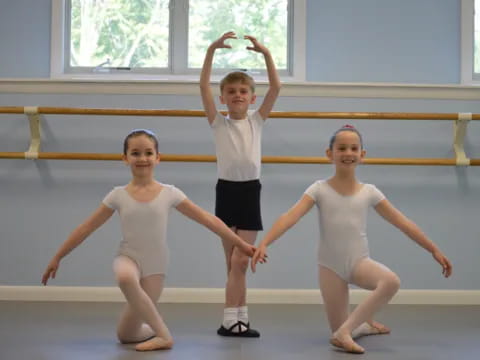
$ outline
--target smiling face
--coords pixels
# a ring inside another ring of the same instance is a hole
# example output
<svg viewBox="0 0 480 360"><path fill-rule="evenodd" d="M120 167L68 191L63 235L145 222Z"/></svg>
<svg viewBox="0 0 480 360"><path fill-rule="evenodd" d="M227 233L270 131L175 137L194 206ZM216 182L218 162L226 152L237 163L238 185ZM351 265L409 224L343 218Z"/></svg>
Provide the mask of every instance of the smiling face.
<svg viewBox="0 0 480 360"><path fill-rule="evenodd" d="M347 130L336 132L335 138L330 149L326 151L327 156L338 169L343 169L354 168L363 158L366 152L362 149L362 145L360 137L356 132Z"/></svg>
<svg viewBox="0 0 480 360"><path fill-rule="evenodd" d="M157 150L155 141L149 136L145 134L139 134L141 135L131 136L127 141L126 154L123 155L124 162L130 166L133 176L142 178L149 177L153 177L154 168L160 162L160 156Z"/></svg>
<svg viewBox="0 0 480 360"><path fill-rule="evenodd" d="M228 83L224 85L221 93L220 100L222 104L226 104L230 115L237 119L241 119L245 118L250 104L255 104L256 96L253 92L250 85L242 82L234 82L232 83Z"/></svg>

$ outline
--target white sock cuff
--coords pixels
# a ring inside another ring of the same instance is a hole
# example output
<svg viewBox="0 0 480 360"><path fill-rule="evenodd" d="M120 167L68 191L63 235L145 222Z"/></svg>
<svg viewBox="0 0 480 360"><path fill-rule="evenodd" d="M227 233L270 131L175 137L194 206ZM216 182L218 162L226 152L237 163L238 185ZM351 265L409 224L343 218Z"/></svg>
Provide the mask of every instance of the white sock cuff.
<svg viewBox="0 0 480 360"><path fill-rule="evenodd" d="M230 307L228 308L224 308L224 313L233 313L238 312L238 309L240 308L234 307Z"/></svg>
<svg viewBox="0 0 480 360"><path fill-rule="evenodd" d="M238 307L238 312L241 313L248 313L248 306L244 305L246 306L242 306Z"/></svg>

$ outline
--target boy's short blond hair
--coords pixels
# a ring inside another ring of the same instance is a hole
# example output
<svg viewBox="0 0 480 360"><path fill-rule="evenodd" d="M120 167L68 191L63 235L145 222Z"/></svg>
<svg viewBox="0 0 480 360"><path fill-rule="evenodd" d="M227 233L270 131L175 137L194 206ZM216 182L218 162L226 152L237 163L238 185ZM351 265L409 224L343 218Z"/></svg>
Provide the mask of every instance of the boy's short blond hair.
<svg viewBox="0 0 480 360"><path fill-rule="evenodd" d="M222 93L224 88L227 84L239 83L248 85L253 93L255 92L255 82L253 78L249 75L246 73L242 71L235 71L228 74L221 80L220 85L220 89Z"/></svg>

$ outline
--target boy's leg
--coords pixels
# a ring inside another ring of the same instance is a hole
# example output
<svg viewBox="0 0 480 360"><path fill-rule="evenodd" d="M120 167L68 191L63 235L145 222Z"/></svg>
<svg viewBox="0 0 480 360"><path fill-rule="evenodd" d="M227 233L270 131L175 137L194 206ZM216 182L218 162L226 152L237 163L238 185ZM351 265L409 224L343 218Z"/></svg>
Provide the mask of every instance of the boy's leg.
<svg viewBox="0 0 480 360"><path fill-rule="evenodd" d="M361 260L353 270L352 279L352 283L362 288L373 291L365 301L358 305L348 318L334 334L334 338L342 343L349 344L353 341L351 336L352 330L357 328L366 322L373 325L377 324L380 328L382 325L371 321L374 314L392 298L399 289L400 283L398 276L385 266L368 258ZM387 331L384 332L380 329L378 333L386 333Z"/></svg>
<svg viewBox="0 0 480 360"><path fill-rule="evenodd" d="M225 306L224 321L222 325L224 329L230 329L234 324L239 324L232 329L232 333L239 333L248 332L248 336L255 337L259 336L258 332L245 326L238 322L239 320L248 326L248 312L246 306L246 274L249 262L249 258L240 251L225 241L223 243L226 257L227 271L227 280L225 294ZM257 235L257 231L244 230L240 230L232 228L241 238L251 244L255 243ZM217 332L221 335L229 334L222 329Z"/></svg>
<svg viewBox="0 0 480 360"><path fill-rule="evenodd" d="M231 267L228 276L228 282L226 300L226 305L230 305L238 307L246 305L246 274L249 263L249 257L234 246L231 258ZM257 235L257 231L241 230L237 230L237 235L250 244L254 245Z"/></svg>
<svg viewBox="0 0 480 360"><path fill-rule="evenodd" d="M140 280L140 274L137 266L135 262L129 258L124 256L120 256L115 259L114 266L114 270L118 285L126 298L129 306L120 321L118 331L119 338L122 342L133 340L142 334L129 338L130 324L137 329L139 321L146 322L153 331L153 338L136 346L136 349L141 351L148 350L167 349L172 347L173 341L169 331L157 310L156 303L163 289L164 276L160 274L152 275L144 278ZM145 326L142 331L148 331ZM129 324L129 320L133 320L133 322Z"/></svg>

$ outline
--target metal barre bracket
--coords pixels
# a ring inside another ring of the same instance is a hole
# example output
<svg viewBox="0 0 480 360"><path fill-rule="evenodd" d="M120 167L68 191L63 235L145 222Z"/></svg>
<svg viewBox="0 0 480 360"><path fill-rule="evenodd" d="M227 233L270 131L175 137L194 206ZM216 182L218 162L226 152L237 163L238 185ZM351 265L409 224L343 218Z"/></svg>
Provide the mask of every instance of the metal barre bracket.
<svg viewBox="0 0 480 360"><path fill-rule="evenodd" d="M38 111L38 107L34 106L25 106L24 109L24 114L28 116L30 128L30 145L28 150L24 153L25 159L38 159L40 148L41 143L40 126L40 115Z"/></svg>
<svg viewBox="0 0 480 360"><path fill-rule="evenodd" d="M458 113L458 119L455 120L454 125L454 141L453 146L455 154L456 160L456 166L466 166L470 165L470 159L466 156L464 148L464 140L465 138L467 125L470 120L472 120L472 113Z"/></svg>

